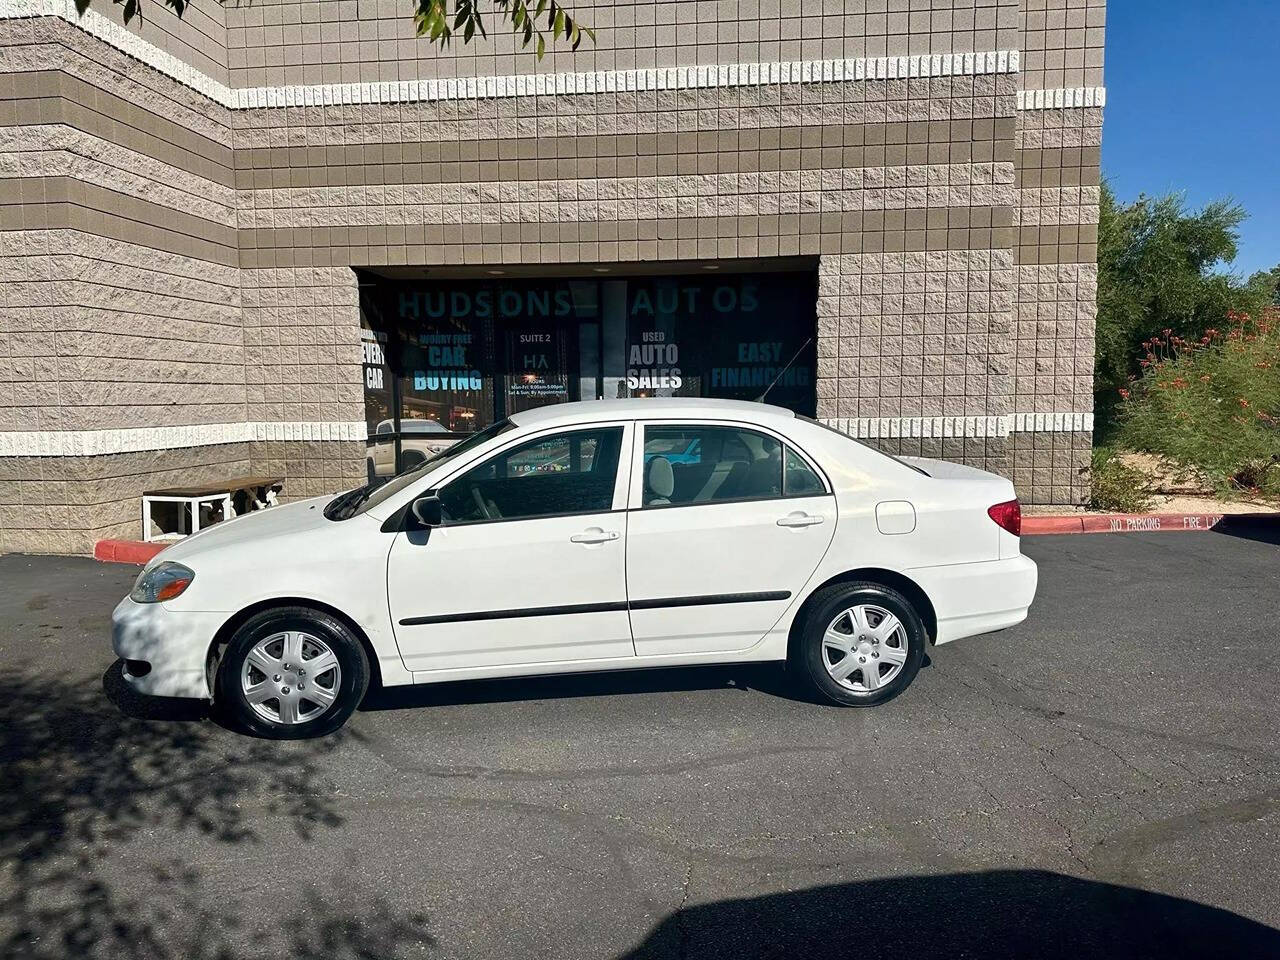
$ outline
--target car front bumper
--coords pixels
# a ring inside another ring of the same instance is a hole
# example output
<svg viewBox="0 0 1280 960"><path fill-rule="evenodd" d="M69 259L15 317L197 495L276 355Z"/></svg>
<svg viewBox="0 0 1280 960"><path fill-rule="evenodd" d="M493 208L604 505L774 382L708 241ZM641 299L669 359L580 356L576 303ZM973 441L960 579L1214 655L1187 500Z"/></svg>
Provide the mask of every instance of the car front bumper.
<svg viewBox="0 0 1280 960"><path fill-rule="evenodd" d="M937 618L937 633L935 643L940 644L1013 626L1026 619L1037 588L1038 572L1036 564L1027 556L1019 555L1011 558L982 562L915 568L903 571L919 584L933 604Z"/></svg>
<svg viewBox="0 0 1280 960"><path fill-rule="evenodd" d="M213 638L227 615L218 613L176 612L167 608L164 603L138 603L126 597L117 605L112 616L112 649L125 662L121 673L131 688L144 695L209 699L211 694L206 673L206 660Z"/></svg>

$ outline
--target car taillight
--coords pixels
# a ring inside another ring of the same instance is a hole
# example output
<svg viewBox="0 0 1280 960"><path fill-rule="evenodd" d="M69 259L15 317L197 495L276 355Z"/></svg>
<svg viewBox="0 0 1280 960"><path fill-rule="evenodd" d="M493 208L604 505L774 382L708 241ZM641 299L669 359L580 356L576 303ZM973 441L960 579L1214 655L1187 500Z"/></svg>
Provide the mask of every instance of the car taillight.
<svg viewBox="0 0 1280 960"><path fill-rule="evenodd" d="M995 523L1005 530L1016 536L1020 536L1021 522L1021 513L1020 502L1016 499L996 504L988 508L988 514Z"/></svg>

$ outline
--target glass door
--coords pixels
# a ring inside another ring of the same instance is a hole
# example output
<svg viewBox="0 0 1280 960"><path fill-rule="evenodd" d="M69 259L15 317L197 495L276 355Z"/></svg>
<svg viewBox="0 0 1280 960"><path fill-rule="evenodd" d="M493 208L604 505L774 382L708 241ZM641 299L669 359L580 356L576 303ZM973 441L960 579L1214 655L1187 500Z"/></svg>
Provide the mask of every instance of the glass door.
<svg viewBox="0 0 1280 960"><path fill-rule="evenodd" d="M515 319L505 325L502 336L504 352L503 393L504 415L510 415L538 407L579 399L580 386L577 369L578 352L577 323L568 317L564 322L552 319Z"/></svg>

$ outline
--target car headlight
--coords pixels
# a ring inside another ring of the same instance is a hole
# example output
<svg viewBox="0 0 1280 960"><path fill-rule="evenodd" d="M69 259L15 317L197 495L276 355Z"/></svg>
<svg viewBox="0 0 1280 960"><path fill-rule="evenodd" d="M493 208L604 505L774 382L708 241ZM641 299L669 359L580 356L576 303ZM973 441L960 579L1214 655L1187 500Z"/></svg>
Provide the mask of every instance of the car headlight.
<svg viewBox="0 0 1280 960"><path fill-rule="evenodd" d="M193 581L195 574L191 569L179 563L165 560L153 567L143 570L138 577L130 594L132 600L139 603L153 603L172 599L182 594Z"/></svg>

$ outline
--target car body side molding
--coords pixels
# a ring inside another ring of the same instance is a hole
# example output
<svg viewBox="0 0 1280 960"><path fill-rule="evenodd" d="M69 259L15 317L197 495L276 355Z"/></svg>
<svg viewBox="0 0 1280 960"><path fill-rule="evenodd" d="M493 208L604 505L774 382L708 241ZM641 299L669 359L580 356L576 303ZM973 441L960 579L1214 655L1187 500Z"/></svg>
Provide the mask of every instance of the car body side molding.
<svg viewBox="0 0 1280 960"><path fill-rule="evenodd" d="M633 601L567 605L487 611L405 618L398 621L399 625L410 626L477 621L620 611L631 609L650 609L787 600L792 596L790 590L646 599Z"/></svg>

